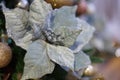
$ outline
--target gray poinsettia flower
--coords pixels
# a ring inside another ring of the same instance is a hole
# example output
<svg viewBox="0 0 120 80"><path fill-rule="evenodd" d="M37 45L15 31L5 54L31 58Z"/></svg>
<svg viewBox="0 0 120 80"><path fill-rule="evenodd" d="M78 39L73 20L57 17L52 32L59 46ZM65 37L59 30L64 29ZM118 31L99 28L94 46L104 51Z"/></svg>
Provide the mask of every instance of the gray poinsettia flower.
<svg viewBox="0 0 120 80"><path fill-rule="evenodd" d="M53 70L55 66L50 64L46 64L42 64L44 60L47 63L49 63L48 62L53 64L57 63L58 64L64 68L64 66L74 71L78 71L86 67L91 64L91 62L88 56L81 51L81 49L84 45L88 43L88 42L92 36L94 31L94 28L83 21L75 17L76 6L72 7L68 7L66 6L59 9L53 10L47 17L45 22L46 22L41 30L41 35L44 36L44 39L41 39L33 42L29 47L27 51L28 51L25 57L25 66L23 75L22 80L32 78L37 79L35 78L40 78L46 74L51 73L52 73ZM39 71L39 74L38 76L32 74L34 73L38 74ZM42 71L47 67L47 71ZM78 42L79 43L77 46L74 44ZM75 49L77 50L76 52L73 50ZM39 57L41 56L42 58L40 59ZM80 49L79 46L82 46ZM34 59L34 60L32 59L33 57ZM74 47L74 49L73 48L71 47ZM30 70L32 71L27 71ZM74 54L75 52L76 54ZM46 67L44 67L45 65ZM37 70L38 72L36 72ZM35 55L37 56L34 56ZM37 61L38 60L40 61ZM39 66L36 66L37 65Z"/></svg>
<svg viewBox="0 0 120 80"><path fill-rule="evenodd" d="M31 5L30 8L29 12L18 8L11 10L4 11L6 18L6 23L8 34L9 36L13 38L17 45L27 50L24 60L25 63L23 75L21 80L24 80L32 78L35 79L40 78L46 74L52 73L54 69L55 65L55 63L59 64L61 67L65 67L64 66L73 71L78 71L82 69L87 67L91 63L89 57L81 51L82 47L86 45L91 38L95 29L84 21L79 19L75 15L76 10L77 6L65 6L59 9L52 10L51 6L48 4L43 0L34 0Z"/></svg>

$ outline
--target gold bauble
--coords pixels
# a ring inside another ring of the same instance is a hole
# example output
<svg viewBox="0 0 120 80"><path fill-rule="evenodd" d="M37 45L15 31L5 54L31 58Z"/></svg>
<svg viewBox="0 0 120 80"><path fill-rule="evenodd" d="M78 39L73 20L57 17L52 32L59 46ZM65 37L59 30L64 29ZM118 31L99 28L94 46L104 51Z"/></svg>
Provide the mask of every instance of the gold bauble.
<svg viewBox="0 0 120 80"><path fill-rule="evenodd" d="M89 65L85 70L83 74L85 76L93 76L95 74L95 70L92 65Z"/></svg>
<svg viewBox="0 0 120 80"><path fill-rule="evenodd" d="M87 3L85 1L77 0L45 0L46 2L51 4L54 10L56 8L61 8L63 6L72 6L77 5L76 16L79 16L86 13L87 11Z"/></svg>
<svg viewBox="0 0 120 80"><path fill-rule="evenodd" d="M97 75L91 79L89 80L105 80L103 76L104 75L98 74L100 75Z"/></svg>
<svg viewBox="0 0 120 80"><path fill-rule="evenodd" d="M54 9L57 8L59 8L63 6L69 6L73 5L75 0L45 0L46 2L51 4Z"/></svg>
<svg viewBox="0 0 120 80"><path fill-rule="evenodd" d="M2 68L8 65L10 62L12 58L12 52L10 47L6 44L4 44L0 42L0 68Z"/></svg>
<svg viewBox="0 0 120 80"><path fill-rule="evenodd" d="M3 43L7 44L8 36L6 34L2 33L0 37L0 41Z"/></svg>

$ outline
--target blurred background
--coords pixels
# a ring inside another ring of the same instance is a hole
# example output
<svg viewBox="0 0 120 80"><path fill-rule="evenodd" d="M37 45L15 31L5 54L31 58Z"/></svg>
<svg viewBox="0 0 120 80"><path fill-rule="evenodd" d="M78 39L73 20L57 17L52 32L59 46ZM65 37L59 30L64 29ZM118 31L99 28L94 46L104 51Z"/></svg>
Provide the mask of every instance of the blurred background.
<svg viewBox="0 0 120 80"><path fill-rule="evenodd" d="M87 50L88 49L88 53L91 57L91 59L93 62L94 67L97 69L97 78L96 77L91 80L120 80L120 47L120 15L120 0L86 0L86 2L87 9L86 13L80 16L80 18L86 20L89 24L93 25L96 29L94 36L90 43L83 49ZM92 52L89 52L90 50L90 48ZM98 74L99 74L101 75L98 76ZM95 63L97 64L94 64Z"/></svg>

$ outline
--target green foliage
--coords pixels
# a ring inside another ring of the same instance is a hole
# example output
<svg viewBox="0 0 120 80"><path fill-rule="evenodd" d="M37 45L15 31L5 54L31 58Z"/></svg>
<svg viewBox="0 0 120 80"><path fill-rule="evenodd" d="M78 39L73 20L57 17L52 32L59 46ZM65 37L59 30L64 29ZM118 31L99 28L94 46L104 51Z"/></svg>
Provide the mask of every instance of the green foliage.
<svg viewBox="0 0 120 80"><path fill-rule="evenodd" d="M94 63L100 63L104 61L105 60L99 57L91 56L90 57L90 58L93 64Z"/></svg>
<svg viewBox="0 0 120 80"><path fill-rule="evenodd" d="M13 41L12 45L10 45L12 49L13 53L13 59L11 63L12 64L14 64L13 68L14 66L14 71L12 72L13 74L11 76L12 80L17 80L17 76L19 73L23 73L24 65L24 60L23 62L26 51L24 50L20 47L15 45Z"/></svg>
<svg viewBox="0 0 120 80"><path fill-rule="evenodd" d="M2 24L2 20L0 18L0 26Z"/></svg>
<svg viewBox="0 0 120 80"><path fill-rule="evenodd" d="M96 51L95 49L86 49L88 50L83 50L83 52L84 52L88 55L89 55L92 63L101 63L105 60L104 59L100 57L95 55Z"/></svg>
<svg viewBox="0 0 120 80"><path fill-rule="evenodd" d="M91 48L89 49L87 49L83 50L83 52L90 56L91 56L95 53L95 49Z"/></svg>
<svg viewBox="0 0 120 80"><path fill-rule="evenodd" d="M2 80L3 73L0 73L0 80ZM1 71L0 70L0 72L1 72Z"/></svg>
<svg viewBox="0 0 120 80"><path fill-rule="evenodd" d="M17 78L17 74L19 73L16 73L12 74L12 75L11 79L14 80L19 80Z"/></svg>

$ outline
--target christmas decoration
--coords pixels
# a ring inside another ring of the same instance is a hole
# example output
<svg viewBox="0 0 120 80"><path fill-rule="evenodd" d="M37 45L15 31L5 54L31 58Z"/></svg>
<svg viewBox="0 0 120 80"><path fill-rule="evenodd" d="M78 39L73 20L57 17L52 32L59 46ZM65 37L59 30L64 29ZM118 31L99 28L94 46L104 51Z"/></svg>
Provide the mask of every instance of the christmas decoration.
<svg viewBox="0 0 120 80"><path fill-rule="evenodd" d="M6 23L6 19L4 18L6 18L3 13L4 10L1 10L5 8L1 8L4 6L1 7L0 5L0 36L1 34L0 39L1 43L0 44L0 80L19 80L21 79L17 77L18 75L22 73L24 65L23 60L23 59L25 52L22 48L22 51L21 48L15 45L14 41L10 38L7 36ZM11 8L13 9L16 4L15 5L16 1L14 4L14 0L13 2L9 0L10 1L6 0L3 0L0 2L4 1L4 2L6 6L7 7L11 9Z"/></svg>
<svg viewBox="0 0 120 80"><path fill-rule="evenodd" d="M89 65L85 70L83 74L85 76L93 76L95 74L95 70L93 66Z"/></svg>
<svg viewBox="0 0 120 80"><path fill-rule="evenodd" d="M8 65L10 62L12 58L12 53L11 49L8 45L1 43L0 44L0 68L2 68Z"/></svg>
<svg viewBox="0 0 120 80"><path fill-rule="evenodd" d="M120 57L120 48L118 48L115 53L116 58L117 57Z"/></svg>
<svg viewBox="0 0 120 80"><path fill-rule="evenodd" d="M15 44L15 42L10 38L8 38L8 44L10 47L12 51L12 58L10 64L9 62L9 66L8 64L7 66L2 68L1 70L0 68L0 75L1 73L0 78L2 80L9 80L7 79L14 80L20 80L21 77L23 72L24 64L23 59L25 55L26 51Z"/></svg>
<svg viewBox="0 0 120 80"><path fill-rule="evenodd" d="M44 0L47 2L51 4L53 8L59 8L63 6L71 6L77 1L73 0L68 0L70 1L66 0Z"/></svg>
<svg viewBox="0 0 120 80"><path fill-rule="evenodd" d="M78 1L77 8L76 15L79 16L86 13L87 11L87 3L84 1L80 1L79 3Z"/></svg>
<svg viewBox="0 0 120 80"><path fill-rule="evenodd" d="M87 23L76 18L75 14L76 10L76 7L70 7L66 6L59 9L57 9L51 12L48 16L46 20L46 22L43 28L41 27L40 31L38 32L42 33L40 35L40 39L42 40L37 40L33 42L28 47L26 55L24 59L25 63L23 77L22 75L22 80L33 78L35 79L40 78L46 74L48 74L52 73L53 70L55 65L54 64L56 63L63 67L63 68L68 67L66 68L70 69L74 71L77 71L86 67L90 64L90 62L89 57L86 57L87 55L81 56L79 57L79 59L82 59L80 57L84 57L83 60L85 62L82 62L81 60L76 60L78 59L76 56L78 56L81 55L77 53L79 53L81 49L91 37L92 34L94 30L94 28L87 25ZM85 38L86 40L84 41L86 42L82 41L84 43L79 45L78 41L84 40ZM75 42L78 44L77 46L73 44ZM56 36L57 36L60 38L58 41ZM44 58L44 65L42 60L42 58ZM86 34L87 36L89 31L89 36L85 37ZM74 63L74 61L79 64L76 64ZM65 45L63 45L59 44L61 43ZM67 48L71 46L73 47L69 48ZM73 54L74 51L76 54ZM76 39L78 40L77 43L76 40ZM47 70L46 72L46 68L47 66ZM38 57L42 56L41 57L41 58ZM31 67L29 66L32 65ZM37 27L39 27L38 25ZM84 38L82 39L80 38ZM76 55L75 57L74 56L75 55ZM80 74L79 76L81 76ZM31 5L32 7L32 4ZM67 17L64 17L65 16ZM60 23L57 23L58 22ZM39 66L36 66L37 65Z"/></svg>
<svg viewBox="0 0 120 80"><path fill-rule="evenodd" d="M103 76L104 75L98 74L96 76L89 80L105 80Z"/></svg>
<svg viewBox="0 0 120 80"><path fill-rule="evenodd" d="M2 32L1 31L1 35L0 40L2 43L7 44L8 36Z"/></svg>
<svg viewBox="0 0 120 80"><path fill-rule="evenodd" d="M1 7L0 10L0 68L2 68L8 65L10 62L12 58L12 52L11 48L7 45L7 41L8 37L6 32L5 23L6 23L4 13L3 14Z"/></svg>
<svg viewBox="0 0 120 80"><path fill-rule="evenodd" d="M79 16L86 13L87 11L87 5L85 1L83 0L68 0L70 1L66 0L45 0L46 2L51 4L53 8L53 9L58 8L60 8L64 6L72 6L76 5L77 6L76 15L77 16Z"/></svg>
<svg viewBox="0 0 120 80"><path fill-rule="evenodd" d="M44 23L45 25L45 20L48 14L52 10L51 6L47 4L44 0L36 0L38 1L33 1L31 5L30 4L29 14L28 11L22 9L16 8L12 10L8 10L4 11L4 12L6 19L6 26L8 34L8 36L10 36L13 40L14 38L14 40L16 44L24 49L27 49L29 44L33 43L32 42L32 40L38 39L40 36L40 30L43 25ZM12 15L14 16L11 16Z"/></svg>
<svg viewBox="0 0 120 80"><path fill-rule="evenodd" d="M60 80L64 80L67 73L68 73L70 69L75 77L76 75L76 79L81 78L83 71L87 66L91 64L91 62L88 56L81 50L88 42L91 38L95 29L84 21L77 18L75 14L76 14L77 6L66 6L60 7L62 8L52 10L51 6L43 0L34 0L31 4L29 8L29 10L25 10L18 8L16 8L12 10L4 10L4 12L6 20L6 27L8 34L9 37L7 42L10 47L11 47L13 55L12 60L9 65L5 67L0 71L3 75L4 76L0 76L3 80L5 79L16 80L37 79L41 78L42 79L47 78L44 80L50 80L50 78L55 78L53 79ZM73 5L76 3L71 0L72 1L68 4L69 1L66 1L65 5L67 4L69 5ZM61 73L64 72L64 79L62 74L61 76L60 74L59 79L56 76ZM53 5L53 7L57 5L56 1ZM57 70L60 69L61 71Z"/></svg>
<svg viewBox="0 0 120 80"><path fill-rule="evenodd" d="M24 9L27 9L29 5L27 0L20 0L18 4L17 3L17 7Z"/></svg>

